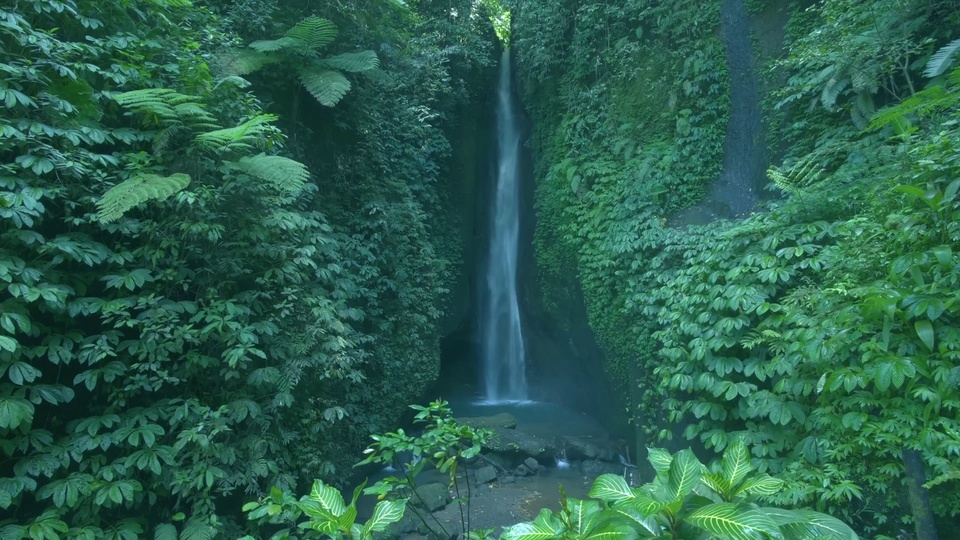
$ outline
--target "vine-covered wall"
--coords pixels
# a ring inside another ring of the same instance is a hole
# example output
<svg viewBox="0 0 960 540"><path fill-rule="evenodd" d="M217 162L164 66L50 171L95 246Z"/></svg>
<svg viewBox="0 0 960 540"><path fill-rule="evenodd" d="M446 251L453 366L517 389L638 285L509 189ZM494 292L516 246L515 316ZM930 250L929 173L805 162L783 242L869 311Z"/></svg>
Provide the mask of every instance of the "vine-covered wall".
<svg viewBox="0 0 960 540"><path fill-rule="evenodd" d="M633 0L625 2L516 2L513 7L513 39L527 107L535 128L530 143L536 159L537 252L542 286L555 311L583 291L590 324L604 348L609 379L620 386L641 448L663 439L719 450L736 438L745 438L762 467L787 477L790 487L780 502L817 505L844 514L867 534L896 532L894 522L911 513L902 484L904 451L919 450L934 480L934 509L944 520L957 511L956 468L948 463L960 452L957 407L954 288L959 232L948 216L956 215L954 161L956 80L948 76L949 41L960 14L951 1L746 2L749 23L738 30L751 36L760 122L754 123L769 186L751 213L726 212L716 186L738 156L730 154L731 87L743 73L732 73L720 14L731 2Z"/></svg>

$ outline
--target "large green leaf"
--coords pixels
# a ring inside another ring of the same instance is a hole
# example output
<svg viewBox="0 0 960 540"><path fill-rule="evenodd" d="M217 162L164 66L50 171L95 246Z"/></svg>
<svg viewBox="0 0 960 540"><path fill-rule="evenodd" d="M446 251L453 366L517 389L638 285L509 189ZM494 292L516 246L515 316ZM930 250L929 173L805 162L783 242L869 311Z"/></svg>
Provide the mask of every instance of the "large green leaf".
<svg viewBox="0 0 960 540"><path fill-rule="evenodd" d="M618 520L610 519L601 519L594 527L582 536L580 536L580 540L633 540L638 538L638 532L631 526Z"/></svg>
<svg viewBox="0 0 960 540"><path fill-rule="evenodd" d="M725 540L748 540L783 539L777 524L763 512L751 506L728 503L717 503L702 507L688 516L686 522Z"/></svg>
<svg viewBox="0 0 960 540"><path fill-rule="evenodd" d="M738 486L743 479L753 470L750 460L750 456L745 443L741 439L731 446L724 452L721 464L723 476L731 487Z"/></svg>
<svg viewBox="0 0 960 540"><path fill-rule="evenodd" d="M589 495L592 498L598 499L607 502L616 502L625 499L629 499L635 496L633 492L622 476L613 474L603 474L596 479Z"/></svg>
<svg viewBox="0 0 960 540"><path fill-rule="evenodd" d="M501 536L501 540L548 540L560 537L563 533L565 529L561 521L548 509L542 509L536 519L532 522L524 522L505 528Z"/></svg>
<svg viewBox="0 0 960 540"><path fill-rule="evenodd" d="M682 500L690 493L699 482L703 467L691 450L687 449L675 454L669 468L667 482L664 488L664 501L670 504Z"/></svg>
<svg viewBox="0 0 960 540"><path fill-rule="evenodd" d="M403 516L407 499L400 500L386 501L380 501L376 506L372 517L368 520L363 529L365 538L371 532L384 532L388 526L400 520Z"/></svg>
<svg viewBox="0 0 960 540"><path fill-rule="evenodd" d="M599 520L601 508L598 501L588 500L587 501L571 498L567 500L567 509L570 515L570 519L569 526L572 532L579 538L585 538L594 528L598 524Z"/></svg>
<svg viewBox="0 0 960 540"><path fill-rule="evenodd" d="M732 490L729 483L723 475L718 473L704 473L701 477L701 483L725 500L728 500L732 498Z"/></svg>
<svg viewBox="0 0 960 540"><path fill-rule="evenodd" d="M663 449L657 448L648 448L648 460L656 472L664 472L668 470L673 459L669 452Z"/></svg>
<svg viewBox="0 0 960 540"><path fill-rule="evenodd" d="M767 496L772 495L780 491L784 483L783 481L766 474L762 474L747 479L738 489L734 495L748 494L753 495Z"/></svg>
<svg viewBox="0 0 960 540"><path fill-rule="evenodd" d="M622 519L627 521L636 531L641 538L651 538L660 536L664 530L654 516L646 516L642 514L634 508L627 506L623 506L612 509L612 511L618 514Z"/></svg>
<svg viewBox="0 0 960 540"><path fill-rule="evenodd" d="M346 510L346 505L343 498L338 490L330 486L325 485L320 480L314 482L310 495L306 498L320 505L320 507L334 517L340 517Z"/></svg>
<svg viewBox="0 0 960 540"><path fill-rule="evenodd" d="M662 500L655 495L644 491L638 490L633 498L624 500L617 504L614 508L630 508L635 510L645 517L649 517L655 515L665 508L669 501Z"/></svg>
<svg viewBox="0 0 960 540"><path fill-rule="evenodd" d="M787 510L776 508L760 508L759 510L769 516L779 527L785 540L805 540L813 538L827 540L859 540L857 534L847 525L838 519L823 513L807 510Z"/></svg>

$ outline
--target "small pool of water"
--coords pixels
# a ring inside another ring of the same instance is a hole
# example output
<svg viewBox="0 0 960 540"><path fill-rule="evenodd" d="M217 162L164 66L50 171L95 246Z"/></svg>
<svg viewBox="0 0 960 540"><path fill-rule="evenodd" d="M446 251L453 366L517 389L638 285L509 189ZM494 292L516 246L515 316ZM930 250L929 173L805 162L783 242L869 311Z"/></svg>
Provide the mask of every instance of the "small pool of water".
<svg viewBox="0 0 960 540"><path fill-rule="evenodd" d="M574 436L602 436L604 431L596 420L584 414L554 403L538 401L526 401L490 403L471 398L450 398L449 403L455 417L466 417L489 416L507 412L517 419L517 429L538 435L547 436L569 435Z"/></svg>

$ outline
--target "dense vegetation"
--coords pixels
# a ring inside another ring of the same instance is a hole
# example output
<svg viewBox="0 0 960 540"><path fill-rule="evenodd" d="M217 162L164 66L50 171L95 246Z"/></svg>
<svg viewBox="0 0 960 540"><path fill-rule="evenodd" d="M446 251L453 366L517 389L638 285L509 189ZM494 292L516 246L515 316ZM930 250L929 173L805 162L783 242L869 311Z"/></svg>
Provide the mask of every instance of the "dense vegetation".
<svg viewBox="0 0 960 540"><path fill-rule="evenodd" d="M698 226L675 226L673 215L700 202L723 164L722 136L730 113L729 84L724 44L718 33L722 2L632 0L625 2L514 2L513 35L527 103L537 120L533 141L537 166L538 256L545 286L556 303L582 289L591 322L609 358L608 371L621 382L644 445L662 437L684 437L720 451L735 437L744 436L762 467L788 481L778 500L842 513L864 533L897 535L904 519L925 504L909 504L904 479L922 483L924 468L930 476L933 511L944 525L960 511L957 462L960 457L957 267L960 243L956 214L959 74L951 67L960 12L954 2L930 0L893 1L749 2L762 83L767 147L776 165L767 171L773 191L761 212ZM785 13L782 48L769 38Z"/></svg>
<svg viewBox="0 0 960 540"><path fill-rule="evenodd" d="M463 109L481 111L497 42L487 16L472 16L469 2L456 14L444 15L429 3L357 2L323 5L262 0L214 3L162 0L120 2L23 0L0 9L0 299L0 538L102 538L239 536L243 501L270 488L307 490L315 478L343 481L369 433L395 426L407 403L418 400L439 371L438 325L461 257L459 195L473 170L471 159L451 150Z"/></svg>
<svg viewBox="0 0 960 540"><path fill-rule="evenodd" d="M634 533L716 535L696 504L757 520L769 536L815 533L820 514L772 510L755 517L755 500L839 515L866 536L890 538L910 521L948 527L960 512L960 199L960 40L960 9L953 0L739 0L507 1L442 0L326 2L259 0L15 0L0 12L0 538L236 538L265 525L308 523L316 535L369 537L399 517L404 504L390 501L363 525L340 493L369 434L389 432L438 376L440 331L462 278L491 93L498 37L510 40L533 130L530 146L536 160L537 256L548 307L581 295L643 448L668 438L727 455L712 470L685 452L650 451L658 480L636 491L606 478L593 493L600 501L564 500L564 509L503 533L590 537L573 516L641 505ZM751 16L770 188L757 212L687 227L682 215L706 200L725 163L733 84L721 23L725 10L744 1ZM439 442L391 434L368 461L387 464L397 449L444 447L439 467L453 454L472 459L480 449L448 423ZM757 477L728 476L726 462L760 468Z"/></svg>

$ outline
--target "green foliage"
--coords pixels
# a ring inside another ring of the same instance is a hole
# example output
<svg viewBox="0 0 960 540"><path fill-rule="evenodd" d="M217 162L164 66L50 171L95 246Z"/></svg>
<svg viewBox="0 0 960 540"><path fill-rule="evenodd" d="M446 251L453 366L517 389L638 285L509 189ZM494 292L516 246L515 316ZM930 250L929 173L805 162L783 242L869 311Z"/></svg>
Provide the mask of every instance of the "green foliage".
<svg viewBox="0 0 960 540"><path fill-rule="evenodd" d="M745 444L739 442L730 446L724 454L719 467L707 468L688 449L672 455L661 449L649 449L648 453L656 474L654 481L637 488L629 487L621 475L605 474L597 478L589 494L595 500L583 501L562 496L562 509L558 514L544 508L533 522L522 523L506 528L501 536L502 540L533 540L545 538L560 538L573 540L602 539L669 538L675 540L748 540L757 538L857 540L858 536L843 522L828 515L808 510L791 510L759 506L756 501L780 491L783 482L765 474L755 474Z"/></svg>
<svg viewBox="0 0 960 540"><path fill-rule="evenodd" d="M370 540L374 537L373 533L382 533L392 524L402 519L406 506L406 499L379 501L374 508L372 515L365 523L356 523L357 513L356 503L363 486L355 488L350 504L346 504L340 492L318 480L314 482L311 492L297 500L277 488L271 489L269 497L244 505L244 511L249 513L249 519L261 526L268 524L285 526L272 534L271 539L328 538L339 540L346 537L352 540ZM245 536L240 540L254 540L254 536Z"/></svg>
<svg viewBox="0 0 960 540"><path fill-rule="evenodd" d="M177 173L170 176L164 177L153 174L141 174L128 179L110 188L97 202L98 211L96 218L99 222L107 223L118 220L128 210L148 200L156 200L161 201L174 194L186 188L190 182L189 176L181 173Z"/></svg>
<svg viewBox="0 0 960 540"><path fill-rule="evenodd" d="M781 504L809 505L841 515L868 534L893 534L904 517L901 455L903 448L920 449L935 481L930 484L938 515L954 515L960 501L950 490L955 486L956 424L956 389L950 386L954 312L955 212L954 159L960 74L950 65L959 13L954 2L820 2L807 7L791 6L781 54L766 41L772 19L755 20L762 52L767 55L765 111L772 161L767 176L783 198L769 201L763 213L684 229L676 213L697 203L719 172L728 106L723 45L715 37L720 3L636 1L621 3L514 2L514 47L534 130L531 142L537 164L537 255L549 309L564 318L569 300L583 294L590 323L606 353L608 375L622 387L640 441L680 434L718 450L745 436L762 471L776 472L787 484L772 499ZM751 3L753 13L773 13L770 3ZM923 69L938 68L934 80L923 81Z"/></svg>
<svg viewBox="0 0 960 540"><path fill-rule="evenodd" d="M305 89L324 106L333 107L344 97L351 87L351 83L339 70L355 73L371 72L379 67L379 59L373 51L362 51L354 53L345 53L326 58L318 58L315 52L333 42L337 34L337 26L327 19L311 16L299 22L278 39L256 41L250 44L248 49L237 49L224 54L220 62L221 76L228 77L250 74L270 64L284 62L292 66Z"/></svg>
<svg viewBox="0 0 960 540"><path fill-rule="evenodd" d="M473 428L456 422L446 401L435 401L426 406L410 405L417 412L413 423L424 424L423 433L418 436L410 436L401 429L396 432L372 435L373 443L363 452L368 456L356 466L374 463L394 467L404 473L404 478L392 477L383 478L364 492L380 496L409 494L422 501L416 487L416 478L427 464L432 464L440 471L448 474L450 483L457 491L457 502L461 511L462 529L465 533L472 530L470 526L470 513L469 480L465 481L468 492L467 498L461 497L458 473L459 465L466 465L477 457L491 434L490 430ZM447 532L437 518L432 516L440 531ZM410 455L410 462L401 462L401 455ZM435 530L432 525L427 524L428 528ZM418 513L419 517L426 522L423 516Z"/></svg>
<svg viewBox="0 0 960 540"><path fill-rule="evenodd" d="M421 393L438 369L437 325L456 255L442 212L426 212L447 188L450 143L441 129L418 116L458 118L453 108L430 107L454 94L439 84L446 72L439 68L416 79L409 53L393 40L396 86L353 89L368 92L363 109L332 112L308 134L286 115L268 113L240 77L214 81L206 62L237 42L202 5L170 1L104 2L31 0L0 9L0 320L0 536L19 538L206 538L243 535L246 526L236 500L274 486L288 494L307 487L305 478L335 479L367 434L396 422L402 405ZM296 79L279 77L257 89L265 93L297 85ZM343 68L370 66L370 56L337 58ZM436 55L446 47L438 36L422 52ZM436 150L411 155L411 140ZM306 147L344 151L337 155L301 151ZM317 45L315 38L293 32L294 38ZM286 122L293 144L276 123Z"/></svg>

